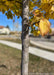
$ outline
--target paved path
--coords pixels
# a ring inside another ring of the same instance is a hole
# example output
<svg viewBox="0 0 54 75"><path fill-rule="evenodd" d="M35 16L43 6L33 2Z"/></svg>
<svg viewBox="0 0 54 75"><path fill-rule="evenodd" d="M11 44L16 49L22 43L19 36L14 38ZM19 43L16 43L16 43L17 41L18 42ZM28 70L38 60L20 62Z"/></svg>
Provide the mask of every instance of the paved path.
<svg viewBox="0 0 54 75"><path fill-rule="evenodd" d="M52 42L40 41L32 41L31 39L30 43L32 43L32 44L45 49L48 50L46 49L53 51L54 51L54 43Z"/></svg>
<svg viewBox="0 0 54 75"><path fill-rule="evenodd" d="M50 41L43 38L32 38L30 39L30 43L31 43L39 47L50 50L54 51L54 42L50 42Z"/></svg>
<svg viewBox="0 0 54 75"><path fill-rule="evenodd" d="M54 62L54 53L52 52L42 50L37 48L31 47L29 47L29 53L31 53L32 54L43 58ZM8 41L0 40L0 43L7 45L11 47L16 48L22 50L22 45L17 43L15 43Z"/></svg>

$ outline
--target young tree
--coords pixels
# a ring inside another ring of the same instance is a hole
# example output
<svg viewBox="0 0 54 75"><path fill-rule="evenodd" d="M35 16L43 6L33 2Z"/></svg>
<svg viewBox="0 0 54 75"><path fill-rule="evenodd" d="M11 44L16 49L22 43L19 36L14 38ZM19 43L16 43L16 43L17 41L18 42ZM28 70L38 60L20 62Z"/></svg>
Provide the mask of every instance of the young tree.
<svg viewBox="0 0 54 75"><path fill-rule="evenodd" d="M29 0L23 0L23 4L22 15L22 62L21 75L28 75L28 67L29 55Z"/></svg>
<svg viewBox="0 0 54 75"><path fill-rule="evenodd" d="M40 29L42 35L45 36L43 35L47 34L48 30L49 32L50 26L50 24L48 20L46 19L50 19L48 18L53 19L54 19L54 6L53 8L54 2L53 3L54 0L22 0L24 1L20 0L1 0L3 1L0 0L0 11L1 11L6 14L7 18L9 19L9 18L13 19L14 14L15 15L19 17L21 16L22 18L22 64L21 75L28 75L28 66L29 52L29 34L28 36L29 31L29 27L30 25L33 31L34 29L34 33L36 33L35 30L35 28L33 27L34 23L37 27L37 24ZM36 10L36 8L34 12L34 9L35 5L36 6L40 9ZM14 13L12 13L13 10ZM30 9L30 13L29 11ZM29 18L30 16L30 20ZM49 26L49 29L48 28Z"/></svg>

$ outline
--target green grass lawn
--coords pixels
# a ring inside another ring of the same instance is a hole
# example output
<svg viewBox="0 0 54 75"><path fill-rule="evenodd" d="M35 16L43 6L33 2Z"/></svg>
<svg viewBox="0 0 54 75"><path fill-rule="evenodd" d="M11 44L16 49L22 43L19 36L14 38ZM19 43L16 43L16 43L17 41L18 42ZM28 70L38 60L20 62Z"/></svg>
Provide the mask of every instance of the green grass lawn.
<svg viewBox="0 0 54 75"><path fill-rule="evenodd" d="M21 51L17 49L4 45L0 44L0 75L20 75L21 63ZM47 73L50 72L48 73L52 72L50 73L54 72L54 63L39 57L35 56L31 54L29 54L29 73L37 73L35 72L40 73Z"/></svg>

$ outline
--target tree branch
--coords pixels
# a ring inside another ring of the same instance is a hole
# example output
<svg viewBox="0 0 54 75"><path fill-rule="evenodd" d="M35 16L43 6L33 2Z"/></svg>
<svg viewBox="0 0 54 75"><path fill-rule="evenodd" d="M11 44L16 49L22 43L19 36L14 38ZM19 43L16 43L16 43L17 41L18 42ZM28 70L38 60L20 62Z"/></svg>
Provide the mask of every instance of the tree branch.
<svg viewBox="0 0 54 75"><path fill-rule="evenodd" d="M37 22L35 22L29 26L33 26L35 24L41 22L39 21ZM29 24L30 24L30 23L29 22Z"/></svg>
<svg viewBox="0 0 54 75"><path fill-rule="evenodd" d="M40 10L40 8L32 10L29 14L33 14L31 13L34 12L36 10Z"/></svg>
<svg viewBox="0 0 54 75"><path fill-rule="evenodd" d="M21 4L23 3L19 1L18 1L14 1Z"/></svg>
<svg viewBox="0 0 54 75"><path fill-rule="evenodd" d="M38 22L35 22L31 25L33 25L40 22L39 20Z"/></svg>

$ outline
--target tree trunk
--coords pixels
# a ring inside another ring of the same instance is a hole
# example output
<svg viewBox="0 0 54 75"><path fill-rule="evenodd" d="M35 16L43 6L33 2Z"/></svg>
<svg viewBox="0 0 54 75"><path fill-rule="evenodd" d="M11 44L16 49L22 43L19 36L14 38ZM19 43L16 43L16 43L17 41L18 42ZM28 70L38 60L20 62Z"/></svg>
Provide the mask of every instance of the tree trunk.
<svg viewBox="0 0 54 75"><path fill-rule="evenodd" d="M23 0L23 6L22 13L23 11L22 16L22 55L21 68L21 75L28 75L28 68L29 56L29 24L28 26L29 20L29 0Z"/></svg>

